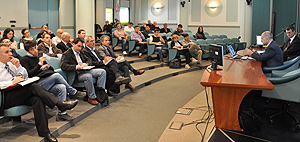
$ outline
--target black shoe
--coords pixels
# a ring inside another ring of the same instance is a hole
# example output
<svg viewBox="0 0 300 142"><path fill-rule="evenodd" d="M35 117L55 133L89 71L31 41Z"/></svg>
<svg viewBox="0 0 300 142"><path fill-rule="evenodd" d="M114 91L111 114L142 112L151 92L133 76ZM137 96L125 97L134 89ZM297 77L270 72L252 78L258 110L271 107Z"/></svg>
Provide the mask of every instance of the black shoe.
<svg viewBox="0 0 300 142"><path fill-rule="evenodd" d="M68 96L72 99L81 99L82 100L86 95L86 93L85 92L77 91L74 95L70 95Z"/></svg>
<svg viewBox="0 0 300 142"><path fill-rule="evenodd" d="M108 95L114 97L114 98L118 96L118 93L117 93L110 91L109 91Z"/></svg>
<svg viewBox="0 0 300 142"><path fill-rule="evenodd" d="M115 83L118 84L125 84L131 81L132 80L128 77L118 76L120 77L116 78Z"/></svg>
<svg viewBox="0 0 300 142"><path fill-rule="evenodd" d="M78 104L78 100L77 99L73 101L68 101L60 102L57 104L57 108L58 107L60 111L64 111L69 110L73 108Z"/></svg>
<svg viewBox="0 0 300 142"><path fill-rule="evenodd" d="M69 121L73 120L73 116L72 118L71 116L67 114L61 115L58 114L56 117L56 121Z"/></svg>
<svg viewBox="0 0 300 142"><path fill-rule="evenodd" d="M59 141L55 138L57 137L55 137L50 133L46 133L48 134L41 136L41 135L39 136L44 137L44 140L48 142L57 142Z"/></svg>

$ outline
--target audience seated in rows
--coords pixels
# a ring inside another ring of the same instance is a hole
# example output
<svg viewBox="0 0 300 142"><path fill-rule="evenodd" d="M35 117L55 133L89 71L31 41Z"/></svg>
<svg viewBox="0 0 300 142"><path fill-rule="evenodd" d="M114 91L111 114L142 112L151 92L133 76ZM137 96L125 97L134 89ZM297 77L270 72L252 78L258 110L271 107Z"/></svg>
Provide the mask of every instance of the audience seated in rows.
<svg viewBox="0 0 300 142"><path fill-rule="evenodd" d="M164 27L160 29L160 33L166 33L164 34L171 33L171 31L168 27L167 23L164 23Z"/></svg>
<svg viewBox="0 0 300 142"><path fill-rule="evenodd" d="M146 25L146 22L143 22L143 24L140 28L140 31L144 31L146 27L147 23Z"/></svg>
<svg viewBox="0 0 300 142"><path fill-rule="evenodd" d="M103 26L103 30L110 34L112 33L112 26L113 25L109 24L109 21L105 21L105 25Z"/></svg>
<svg viewBox="0 0 300 142"><path fill-rule="evenodd" d="M177 35L179 36L183 34L183 29L181 28L183 28L182 24L179 24L177 29L174 31L172 35L176 34Z"/></svg>
<svg viewBox="0 0 300 142"><path fill-rule="evenodd" d="M24 46L27 53L27 55L23 56L20 61L21 65L27 70L28 76L28 77L32 77L36 76L40 77L40 80L36 83L39 85L57 97L58 97L58 100L62 101L66 101L67 95L68 92L73 98L78 98L82 99L84 98L86 94L77 90L69 85L59 73L55 73L53 68L48 64L47 63L45 57L38 57L38 52L37 47L35 41L31 40L28 41L25 41ZM73 119L70 115L68 115L66 111L62 111L58 108L58 113L56 117L57 122L58 121L69 121Z"/></svg>
<svg viewBox="0 0 300 142"><path fill-rule="evenodd" d="M189 50L191 54L195 54L197 56L198 60L194 60L197 61L197 65L196 66L200 67L204 66L201 64L202 58L202 56L203 52L208 53L208 51L204 50L203 50L195 43L191 40L189 38L189 34L183 34L184 38L181 43L182 43L183 47L187 47Z"/></svg>
<svg viewBox="0 0 300 142"><path fill-rule="evenodd" d="M198 39L202 39L206 40L206 39L203 28L202 26L199 26L196 34L195 33L195 38Z"/></svg>
<svg viewBox="0 0 300 142"><path fill-rule="evenodd" d="M61 42L57 44L57 48L61 50L63 54L65 52L72 47L72 44L69 42L71 42L71 38L69 33L65 32L61 35Z"/></svg>
<svg viewBox="0 0 300 142"><path fill-rule="evenodd" d="M185 57L185 61L186 63L185 68L189 69L190 67L189 65L191 61L191 57L192 57L187 47L185 47L177 40L179 39L178 35L174 34L171 39L172 39L171 46L171 48L177 49L178 50L178 54L180 55L184 55Z"/></svg>
<svg viewBox="0 0 300 142"><path fill-rule="evenodd" d="M153 24L152 28L151 26L150 29L154 31L156 29L160 29L159 26L158 26L156 21L154 21Z"/></svg>
<svg viewBox="0 0 300 142"><path fill-rule="evenodd" d="M3 36L0 42L4 39L9 39L11 42L11 48L15 49L15 50L19 49L17 47L17 43L14 39L14 30L11 28L6 28L3 33Z"/></svg>
<svg viewBox="0 0 300 142"><path fill-rule="evenodd" d="M152 24L151 20L148 20L148 22L147 27L148 25L150 29L154 29L154 25Z"/></svg>
<svg viewBox="0 0 300 142"><path fill-rule="evenodd" d="M37 39L42 38L42 36L44 33L44 32L48 33L51 37L51 40L54 36L55 38L55 36L51 30L49 30L47 25L42 25L42 27L40 28L42 28L40 33L37 35Z"/></svg>
<svg viewBox="0 0 300 142"><path fill-rule="evenodd" d="M44 137L46 141L57 142L57 140L50 132L48 126L48 120L45 105L52 109L57 106L60 111L64 111L69 110L73 108L78 104L78 100L72 101L60 101L59 99L37 84L33 83L22 87L18 87L10 90L5 90L1 92L5 95L4 103L3 108L6 109L10 108L14 106L23 105L27 105L32 106L34 115L35 123L36 128L39 136ZM8 44L0 43L0 85L1 89L7 88L9 86L17 83L29 77L25 68L21 66L20 62L17 58L13 58L11 53ZM22 76L16 76L20 74Z"/></svg>
<svg viewBox="0 0 300 142"><path fill-rule="evenodd" d="M62 55L61 64L61 68L63 71L72 72L76 72L75 75L75 80L78 81L83 82L85 87L87 91L88 98L88 102L93 105L98 105L101 100L102 99L96 96L95 90L101 90L102 95L103 94L105 93L106 73L104 69L97 68L89 70L84 70L84 66L85 67L92 65L91 60L84 55L81 51L82 50L84 41L80 38L79 37L73 40L73 47L69 49ZM96 78L97 82L96 81L96 86L94 86L93 79L94 78Z"/></svg>
<svg viewBox="0 0 300 142"><path fill-rule="evenodd" d="M135 45L140 47L139 50L139 56L140 58L144 58L145 57L141 55L143 54L145 47L146 49L147 43L143 41L145 41L145 37L144 36L139 30L139 26L135 26L134 29L133 33L132 31L131 34L131 40L135 40L136 42L136 44Z"/></svg>
<svg viewBox="0 0 300 142"><path fill-rule="evenodd" d="M99 51L97 50L95 50L95 42L93 37L89 35L85 38L86 45L87 46L82 49L82 52L87 58L91 60L92 66L95 66L95 68L101 68L105 70L106 72L106 88L108 92L109 95L112 96L116 97L120 91L120 87L118 87L122 84L128 83L130 80L130 78L121 76L118 69L117 62L110 57L105 57L105 58L101 56Z"/></svg>
<svg viewBox="0 0 300 142"><path fill-rule="evenodd" d="M8 39L3 39L1 43L5 43L8 44L11 50L9 51L11 52L13 57L19 59L19 61L22 57L22 56L18 54L14 48L11 48L11 41Z"/></svg>
<svg viewBox="0 0 300 142"><path fill-rule="evenodd" d="M38 56L41 57L44 55L42 54L47 54L49 56L54 57L58 57L58 54L62 54L62 51L55 46L55 44L51 43L51 38L49 34L47 33L43 35L42 39L43 43L42 41L38 46Z"/></svg>
<svg viewBox="0 0 300 142"><path fill-rule="evenodd" d="M56 45L55 46L59 43L61 42L61 36L63 32L63 30L61 29L57 29L56 35L57 34L56 36L52 38L52 43Z"/></svg>
<svg viewBox="0 0 300 142"><path fill-rule="evenodd" d="M35 42L35 39L31 37L30 36L30 31L26 28L25 28L21 30L21 32L23 36L19 41L19 47L20 49L24 49L24 42L26 41L30 41L34 40Z"/></svg>
<svg viewBox="0 0 300 142"><path fill-rule="evenodd" d="M127 44L129 34L125 32L125 31L121 29L121 24L117 24L117 29L113 32L115 33L113 33L116 38L118 38L118 43L121 43L122 45L122 51L123 55L127 55L126 48L126 42Z"/></svg>
<svg viewBox="0 0 300 142"><path fill-rule="evenodd" d="M110 40L109 36L105 35L102 35L100 39L101 44L98 50L99 51L101 56L105 59L107 56L111 57L115 60L116 60L118 65L118 69L124 73L124 77L129 77L130 79L129 70L133 72L135 76L136 75L140 75L144 73L146 71L142 70L137 70L132 67L124 58L125 57L119 56L120 55L114 53L113 49L110 46L109 48ZM134 90L137 88L133 87L129 82L125 84L125 88L132 90ZM130 80L131 82L131 79Z"/></svg>
<svg viewBox="0 0 300 142"><path fill-rule="evenodd" d="M157 45L155 46L155 50L159 53L158 54L160 60L160 64L163 64L164 63L162 51L162 48L165 43L165 41L159 33L159 30L157 29L155 29L154 35L150 37L149 42L149 44L153 44Z"/></svg>
<svg viewBox="0 0 300 142"><path fill-rule="evenodd" d="M153 34L153 31L149 29L151 28L147 25L146 26L146 27L144 31L142 32L145 38L149 38L150 37L149 34Z"/></svg>
<svg viewBox="0 0 300 142"><path fill-rule="evenodd" d="M133 23L131 22L129 22L127 27L126 25L124 28L125 33L126 32L130 32L134 31Z"/></svg>

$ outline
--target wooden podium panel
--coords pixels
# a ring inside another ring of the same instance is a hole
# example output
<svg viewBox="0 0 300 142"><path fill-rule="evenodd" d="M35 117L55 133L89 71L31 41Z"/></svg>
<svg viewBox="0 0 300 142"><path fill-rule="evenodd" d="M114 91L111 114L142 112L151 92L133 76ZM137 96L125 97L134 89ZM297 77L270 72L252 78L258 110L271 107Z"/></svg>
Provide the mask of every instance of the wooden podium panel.
<svg viewBox="0 0 300 142"><path fill-rule="evenodd" d="M239 107L242 101L246 94L252 90L270 90L275 89L273 85L266 77L262 71L261 62L249 60L224 59L224 63L223 70L217 70L213 71L207 68L204 72L201 80L200 84L204 86L211 87L212 91L213 105L214 110L215 124L217 128L232 130L237 130L241 131L238 119L238 115Z"/></svg>

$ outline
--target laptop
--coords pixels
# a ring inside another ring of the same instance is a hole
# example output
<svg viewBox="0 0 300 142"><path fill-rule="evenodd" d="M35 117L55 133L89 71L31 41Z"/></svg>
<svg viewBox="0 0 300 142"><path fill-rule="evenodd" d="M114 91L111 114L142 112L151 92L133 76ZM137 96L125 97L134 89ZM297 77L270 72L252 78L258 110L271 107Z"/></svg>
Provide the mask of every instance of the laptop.
<svg viewBox="0 0 300 142"><path fill-rule="evenodd" d="M231 54L233 59L241 59L243 56L236 54L236 53L233 48L232 45L228 45L227 47L229 50Z"/></svg>

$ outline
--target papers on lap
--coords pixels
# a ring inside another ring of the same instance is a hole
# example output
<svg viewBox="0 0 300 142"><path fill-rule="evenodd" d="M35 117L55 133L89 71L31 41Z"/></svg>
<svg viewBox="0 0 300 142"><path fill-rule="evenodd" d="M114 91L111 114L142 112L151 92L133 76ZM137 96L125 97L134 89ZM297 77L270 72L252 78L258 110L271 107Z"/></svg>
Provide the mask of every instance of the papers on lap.
<svg viewBox="0 0 300 142"><path fill-rule="evenodd" d="M14 84L7 87L2 90L7 90L5 91L10 90L18 86L24 86L32 83L39 80L40 78L36 76L36 77L29 78L19 82L19 83Z"/></svg>

